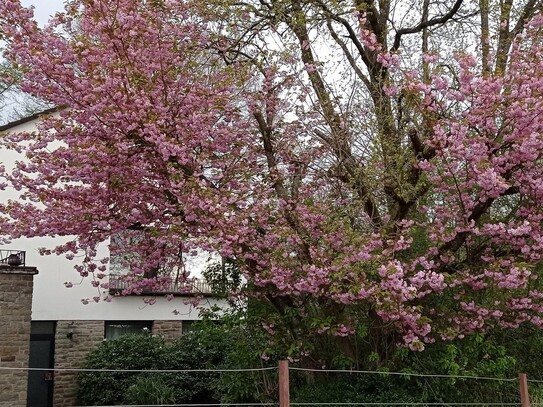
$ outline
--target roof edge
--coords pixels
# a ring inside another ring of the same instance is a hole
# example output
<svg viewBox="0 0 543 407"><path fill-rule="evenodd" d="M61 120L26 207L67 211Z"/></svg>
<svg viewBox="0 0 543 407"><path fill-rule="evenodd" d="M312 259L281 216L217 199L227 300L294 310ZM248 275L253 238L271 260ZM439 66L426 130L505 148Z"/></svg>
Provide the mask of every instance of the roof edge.
<svg viewBox="0 0 543 407"><path fill-rule="evenodd" d="M46 115L60 111L61 109L57 107L53 107L33 114L16 120L8 123L4 125L0 126L0 132L5 131L17 126L31 121L37 119L41 116Z"/></svg>

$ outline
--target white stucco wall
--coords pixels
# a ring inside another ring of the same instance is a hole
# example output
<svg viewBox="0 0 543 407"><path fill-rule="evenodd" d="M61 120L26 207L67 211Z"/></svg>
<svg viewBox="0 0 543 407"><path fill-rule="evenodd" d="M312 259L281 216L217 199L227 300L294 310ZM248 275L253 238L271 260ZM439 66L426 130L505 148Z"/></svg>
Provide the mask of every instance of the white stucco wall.
<svg viewBox="0 0 543 407"><path fill-rule="evenodd" d="M97 303L93 302L92 297L100 295L99 289L91 286L89 279L82 279L73 268L76 260L71 261L61 256L52 255L48 256L41 256L38 250L42 247L53 247L70 238L25 238L17 239L7 246L0 246L0 249L26 250L26 265L38 267L39 272L34 281L34 291L32 309L32 320L191 320L198 319L198 310L192 306L184 303L185 297L176 297L170 301L163 297L156 297L157 301L154 305L147 305L143 302L142 297L134 296L114 298L110 303L101 301ZM12 151L0 151L0 163L5 165L6 169L11 168L16 160L23 157ZM9 128L9 132L34 131L36 127L35 120ZM4 202L8 199L17 199L18 195L17 191L8 188L0 193L0 201ZM208 299L204 299L200 305L205 306L215 305L226 306L225 302ZM107 243L102 245L99 257L107 257ZM197 268L202 266L197 261L193 262L195 270L191 270L191 275L198 275ZM64 282L73 282L73 288L65 288ZM91 303L84 305L80 300L89 298Z"/></svg>
<svg viewBox="0 0 543 407"><path fill-rule="evenodd" d="M34 292L32 310L32 320L191 320L198 319L198 310L191 306L184 303L185 297L175 297L170 301L163 297L153 297L158 301L152 305L145 304L141 296L116 297L109 303L102 301L96 303L91 300L95 296L100 295L99 289L90 286L90 279L81 279L78 274L73 268L75 261L70 261L61 256L41 256L37 250L41 247L49 247L60 242L61 238L35 238L31 239L17 239L8 248L26 250L26 264L38 267L39 273L34 279ZM199 305L204 306L216 305L227 306L224 302L204 298ZM64 284L67 280L74 284L72 288L66 288ZM91 303L84 305L81 300L88 297ZM103 251L107 256L107 249L104 244Z"/></svg>

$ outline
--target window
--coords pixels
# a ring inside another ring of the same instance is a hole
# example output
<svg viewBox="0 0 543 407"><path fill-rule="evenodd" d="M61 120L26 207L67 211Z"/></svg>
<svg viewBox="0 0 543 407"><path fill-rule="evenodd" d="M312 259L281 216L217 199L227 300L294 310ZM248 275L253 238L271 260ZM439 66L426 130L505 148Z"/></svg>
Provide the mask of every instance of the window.
<svg viewBox="0 0 543 407"><path fill-rule="evenodd" d="M105 329L104 338L108 340L115 339L125 335L132 334L142 334L146 332L150 332L152 327L152 321L105 321Z"/></svg>

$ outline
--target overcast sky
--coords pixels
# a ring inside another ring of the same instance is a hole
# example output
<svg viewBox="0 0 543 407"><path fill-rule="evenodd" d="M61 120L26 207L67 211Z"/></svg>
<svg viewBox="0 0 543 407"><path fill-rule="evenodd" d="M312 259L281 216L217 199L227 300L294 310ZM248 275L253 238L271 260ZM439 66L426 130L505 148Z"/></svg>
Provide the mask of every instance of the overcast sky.
<svg viewBox="0 0 543 407"><path fill-rule="evenodd" d="M35 8L35 12L34 10L36 20L38 21L40 25L44 25L48 20L50 16L54 14L54 13L63 9L63 0L21 0L21 4L26 7L33 5Z"/></svg>

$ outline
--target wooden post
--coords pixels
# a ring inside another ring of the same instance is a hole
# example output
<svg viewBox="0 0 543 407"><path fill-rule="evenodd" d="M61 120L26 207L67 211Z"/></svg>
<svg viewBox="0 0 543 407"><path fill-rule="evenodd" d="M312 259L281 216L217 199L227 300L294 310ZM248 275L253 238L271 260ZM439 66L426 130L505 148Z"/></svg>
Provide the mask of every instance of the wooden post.
<svg viewBox="0 0 543 407"><path fill-rule="evenodd" d="M289 379L289 364L288 360L280 360L279 363L279 407L290 407L290 402Z"/></svg>
<svg viewBox="0 0 543 407"><path fill-rule="evenodd" d="M529 397L528 384L527 375L524 373L519 373L519 384L520 390L521 406L524 407L530 407L530 401Z"/></svg>

